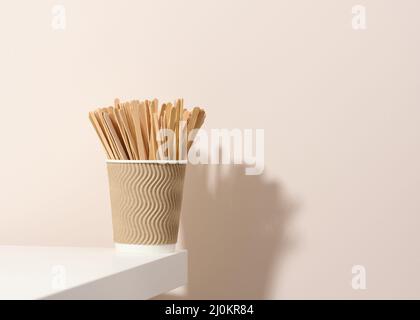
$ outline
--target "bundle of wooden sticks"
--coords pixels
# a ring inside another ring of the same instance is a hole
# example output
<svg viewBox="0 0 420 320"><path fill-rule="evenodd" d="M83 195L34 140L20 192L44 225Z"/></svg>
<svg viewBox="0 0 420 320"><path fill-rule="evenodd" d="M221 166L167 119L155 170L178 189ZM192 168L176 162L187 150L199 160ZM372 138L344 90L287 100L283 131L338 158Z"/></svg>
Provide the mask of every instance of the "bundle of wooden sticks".
<svg viewBox="0 0 420 320"><path fill-rule="evenodd" d="M99 137L106 152L108 159L119 160L186 160L188 152L193 142L198 129L202 126L205 118L205 111L197 106L190 111L184 108L183 99L179 99L174 103L164 103L159 107L158 99L141 101L135 100L128 102L121 102L116 98L113 107L101 108L89 112L89 117Z"/></svg>

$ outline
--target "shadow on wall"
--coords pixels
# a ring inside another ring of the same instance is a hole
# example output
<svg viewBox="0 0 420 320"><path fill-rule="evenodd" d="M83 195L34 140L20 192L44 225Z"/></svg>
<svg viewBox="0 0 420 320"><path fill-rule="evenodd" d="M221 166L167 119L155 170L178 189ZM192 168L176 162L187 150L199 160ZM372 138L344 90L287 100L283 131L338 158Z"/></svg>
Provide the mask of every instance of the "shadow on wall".
<svg viewBox="0 0 420 320"><path fill-rule="evenodd" d="M183 245L189 251L189 276L186 292L180 295L170 294L160 295L155 299L270 299L268 292L273 272L278 272L281 267L277 262L282 263L286 252L291 248L292 242L287 231L290 219L296 208L296 204L286 197L281 186L274 182L266 182L264 176L245 176L245 166L231 166L215 165L211 166L191 165L187 168L181 223Z"/></svg>

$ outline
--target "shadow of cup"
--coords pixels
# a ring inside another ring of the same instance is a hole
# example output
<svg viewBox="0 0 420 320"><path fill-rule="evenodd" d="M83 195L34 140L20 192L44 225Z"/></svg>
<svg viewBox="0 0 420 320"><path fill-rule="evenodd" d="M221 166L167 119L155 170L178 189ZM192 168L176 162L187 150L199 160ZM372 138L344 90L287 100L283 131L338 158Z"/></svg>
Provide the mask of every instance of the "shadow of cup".
<svg viewBox="0 0 420 320"><path fill-rule="evenodd" d="M279 184L265 181L264 175L256 176L245 176L245 167L241 165L189 165L187 170L181 219L182 246L189 250L189 278L185 293L181 295L161 295L156 299L263 299L267 296L273 272L278 272L278 260L282 261L291 244L290 233L286 232L292 215L296 209L296 204L287 197Z"/></svg>

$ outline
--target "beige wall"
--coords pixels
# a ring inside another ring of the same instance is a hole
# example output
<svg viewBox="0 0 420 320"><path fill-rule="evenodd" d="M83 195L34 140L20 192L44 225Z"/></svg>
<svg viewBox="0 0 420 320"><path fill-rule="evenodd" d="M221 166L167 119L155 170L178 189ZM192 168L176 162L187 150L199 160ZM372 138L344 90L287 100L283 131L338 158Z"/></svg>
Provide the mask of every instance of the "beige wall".
<svg viewBox="0 0 420 320"><path fill-rule="evenodd" d="M241 167L191 167L188 173L184 201L182 243L190 252L190 286L180 293L183 298L420 298L420 216L420 128L419 2L415 0L391 1L363 0L367 10L367 30L356 31L351 28L351 8L360 2L347 0L293 1L81 1L8 1L0 2L0 62L1 110L0 141L2 152L0 163L0 244L22 244L108 246L112 244L110 212L104 156L86 115L89 109L111 103L116 96L123 99L156 97L168 101L183 96L187 104L205 106L207 110L206 128L265 128L266 170L262 176L245 176ZM51 7L57 3L64 4L67 11L67 27L64 32L51 29ZM351 288L351 267L357 264L365 266L367 273L367 290L357 291Z"/></svg>

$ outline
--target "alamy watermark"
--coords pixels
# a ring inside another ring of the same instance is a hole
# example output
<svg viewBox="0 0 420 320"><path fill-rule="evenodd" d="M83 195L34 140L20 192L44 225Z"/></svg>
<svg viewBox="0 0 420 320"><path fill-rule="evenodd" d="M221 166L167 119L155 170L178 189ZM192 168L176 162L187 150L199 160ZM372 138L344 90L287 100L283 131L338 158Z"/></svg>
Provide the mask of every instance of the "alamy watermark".
<svg viewBox="0 0 420 320"><path fill-rule="evenodd" d="M187 161L192 164L241 164L245 165L245 175L259 175L263 173L264 169L264 129L212 129L208 132L202 129L186 132L186 123L181 121L179 127L179 140L176 139L176 134L173 130L167 129L161 129L156 134L156 139L159 144L156 154L157 159L165 160L174 159L173 154L177 148L180 154L176 158Z"/></svg>
<svg viewBox="0 0 420 320"><path fill-rule="evenodd" d="M65 5L57 5L59 4L52 6L51 12L52 18L51 22L51 26L53 30L65 30L66 28L66 10L64 6Z"/></svg>
<svg viewBox="0 0 420 320"><path fill-rule="evenodd" d="M51 268L51 288L54 290L61 290L66 288L67 286L67 274L65 266L61 265L53 265Z"/></svg>
<svg viewBox="0 0 420 320"><path fill-rule="evenodd" d="M354 6L353 6L351 11L352 13L352 26L353 30L364 30L367 28L366 21L366 7L362 5L356 5Z"/></svg>
<svg viewBox="0 0 420 320"><path fill-rule="evenodd" d="M351 285L354 290L366 290L367 286L366 285L366 268L362 265L354 265L351 271L353 275L352 278Z"/></svg>

